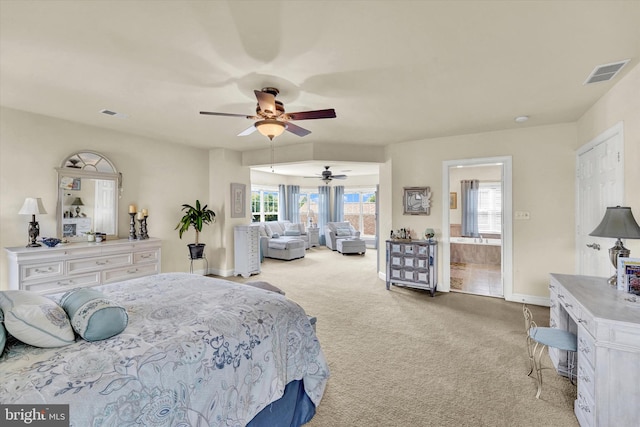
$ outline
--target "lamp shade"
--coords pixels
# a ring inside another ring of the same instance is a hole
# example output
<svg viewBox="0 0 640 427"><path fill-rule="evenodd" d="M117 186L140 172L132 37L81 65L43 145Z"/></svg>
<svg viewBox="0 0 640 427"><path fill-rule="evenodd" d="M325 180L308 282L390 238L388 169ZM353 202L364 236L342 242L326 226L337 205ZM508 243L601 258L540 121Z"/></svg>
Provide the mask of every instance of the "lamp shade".
<svg viewBox="0 0 640 427"><path fill-rule="evenodd" d="M623 238L628 239L640 239L640 227L637 223L631 211L631 207L623 207L618 206L614 207L607 207L604 217L601 222L589 235L596 237Z"/></svg>
<svg viewBox="0 0 640 427"><path fill-rule="evenodd" d="M273 138L282 134L286 128L285 123L274 119L265 119L267 120L262 120L255 123L255 126L262 135L269 137L270 140L273 140Z"/></svg>
<svg viewBox="0 0 640 427"><path fill-rule="evenodd" d="M84 204L81 199L82 198L76 197L71 204L73 206L84 206Z"/></svg>
<svg viewBox="0 0 640 427"><path fill-rule="evenodd" d="M30 215L43 214L47 214L42 202L41 198L26 198L22 207L19 212L20 215Z"/></svg>

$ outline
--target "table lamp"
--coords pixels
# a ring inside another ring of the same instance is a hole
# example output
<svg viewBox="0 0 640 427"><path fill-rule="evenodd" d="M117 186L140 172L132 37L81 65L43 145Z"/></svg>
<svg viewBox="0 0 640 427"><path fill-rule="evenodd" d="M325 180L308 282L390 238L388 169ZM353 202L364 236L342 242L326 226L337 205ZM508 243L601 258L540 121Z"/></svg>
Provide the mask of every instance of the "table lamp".
<svg viewBox="0 0 640 427"><path fill-rule="evenodd" d="M607 207L604 217L599 225L588 235L598 237L617 238L615 245L609 249L609 257L616 270L618 266L618 257L630 257L630 250L624 247L621 239L640 239L640 227L635 220L630 207L625 207L618 206L614 207ZM617 273L607 280L609 284L615 286L617 283Z"/></svg>
<svg viewBox="0 0 640 427"><path fill-rule="evenodd" d="M71 204L72 206L76 206L75 213L76 211L76 217L80 217L80 213L81 209L80 206L84 206L84 204L81 199L80 197L76 197Z"/></svg>
<svg viewBox="0 0 640 427"><path fill-rule="evenodd" d="M25 247L39 247L42 245L36 242L36 240L39 235L39 225L36 219L35 214L45 214L47 213L42 203L41 198L26 198L24 203L22 207L19 212L20 215L32 215L32 219L29 224L29 228L28 233L29 233L30 243Z"/></svg>

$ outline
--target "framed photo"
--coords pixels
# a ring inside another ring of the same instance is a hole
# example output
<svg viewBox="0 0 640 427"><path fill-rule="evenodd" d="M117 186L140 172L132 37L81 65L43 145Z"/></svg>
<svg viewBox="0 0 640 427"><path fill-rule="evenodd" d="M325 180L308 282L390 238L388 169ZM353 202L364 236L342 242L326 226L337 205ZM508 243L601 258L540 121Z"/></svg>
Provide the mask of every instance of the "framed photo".
<svg viewBox="0 0 640 427"><path fill-rule="evenodd" d="M81 179L79 178L66 177L62 177L60 183L61 181L60 187L63 189L68 190L72 190L77 191L81 190Z"/></svg>
<svg viewBox="0 0 640 427"><path fill-rule="evenodd" d="M617 272L618 276L617 285L617 289L636 295L640 295L640 258L618 257L618 267Z"/></svg>
<svg viewBox="0 0 640 427"><path fill-rule="evenodd" d="M404 215L430 215L430 210L431 196L430 187L404 187L403 203Z"/></svg>
<svg viewBox="0 0 640 427"><path fill-rule="evenodd" d="M245 197L245 184L235 183L231 183L231 218L244 218L246 214Z"/></svg>
<svg viewBox="0 0 640 427"><path fill-rule="evenodd" d="M455 192L450 192L449 203L449 208L452 209L457 209L457 193Z"/></svg>

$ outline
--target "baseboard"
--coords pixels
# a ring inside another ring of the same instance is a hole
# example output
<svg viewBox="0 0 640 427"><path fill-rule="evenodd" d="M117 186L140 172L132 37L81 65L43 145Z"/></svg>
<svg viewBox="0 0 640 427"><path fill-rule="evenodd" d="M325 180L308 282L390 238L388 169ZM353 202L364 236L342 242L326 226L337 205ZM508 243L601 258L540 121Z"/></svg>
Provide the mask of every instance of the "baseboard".
<svg viewBox="0 0 640 427"><path fill-rule="evenodd" d="M235 274L233 274L233 270L224 270L212 268L209 268L207 274L213 275L221 277L231 277Z"/></svg>

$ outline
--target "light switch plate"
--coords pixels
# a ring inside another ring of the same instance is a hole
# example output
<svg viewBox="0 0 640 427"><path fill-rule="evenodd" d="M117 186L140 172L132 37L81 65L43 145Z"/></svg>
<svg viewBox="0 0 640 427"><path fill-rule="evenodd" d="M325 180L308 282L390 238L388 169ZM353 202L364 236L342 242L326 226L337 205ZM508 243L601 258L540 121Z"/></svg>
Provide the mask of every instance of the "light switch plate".
<svg viewBox="0 0 640 427"><path fill-rule="evenodd" d="M529 220L530 218L530 212L524 211L516 211L515 214L515 219L518 220Z"/></svg>

